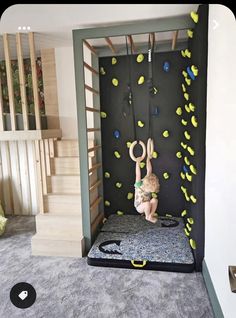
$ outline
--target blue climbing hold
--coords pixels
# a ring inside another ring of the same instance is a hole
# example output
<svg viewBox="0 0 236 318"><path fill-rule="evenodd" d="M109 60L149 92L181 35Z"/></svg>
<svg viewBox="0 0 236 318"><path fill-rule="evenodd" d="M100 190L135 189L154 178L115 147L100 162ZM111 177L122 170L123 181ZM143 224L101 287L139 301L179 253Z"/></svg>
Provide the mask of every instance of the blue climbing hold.
<svg viewBox="0 0 236 318"><path fill-rule="evenodd" d="M115 130L113 133L113 136L117 139L121 138L120 137L120 131L119 130Z"/></svg>
<svg viewBox="0 0 236 318"><path fill-rule="evenodd" d="M190 172L189 171L189 170L184 164L183 169L183 171L186 173Z"/></svg>
<svg viewBox="0 0 236 318"><path fill-rule="evenodd" d="M163 65L163 69L165 72L169 72L170 68L170 63L167 61L165 61Z"/></svg>
<svg viewBox="0 0 236 318"><path fill-rule="evenodd" d="M187 68L187 72L189 76L190 76L192 80L195 80L195 77L190 67L188 66Z"/></svg>

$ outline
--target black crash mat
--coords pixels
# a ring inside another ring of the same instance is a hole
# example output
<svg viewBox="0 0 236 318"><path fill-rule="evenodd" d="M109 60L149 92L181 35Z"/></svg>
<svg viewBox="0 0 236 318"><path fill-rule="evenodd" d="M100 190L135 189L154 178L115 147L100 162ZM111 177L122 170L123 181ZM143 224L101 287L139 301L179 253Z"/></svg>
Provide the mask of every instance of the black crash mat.
<svg viewBox="0 0 236 318"><path fill-rule="evenodd" d="M96 266L122 267L126 268L151 269L185 272L191 272L194 268L194 260L191 248L187 237L184 232L184 224L182 218L172 217L159 217L157 224L147 222L143 216L125 215L121 216L115 215L111 215L106 222L88 254L88 264Z"/></svg>

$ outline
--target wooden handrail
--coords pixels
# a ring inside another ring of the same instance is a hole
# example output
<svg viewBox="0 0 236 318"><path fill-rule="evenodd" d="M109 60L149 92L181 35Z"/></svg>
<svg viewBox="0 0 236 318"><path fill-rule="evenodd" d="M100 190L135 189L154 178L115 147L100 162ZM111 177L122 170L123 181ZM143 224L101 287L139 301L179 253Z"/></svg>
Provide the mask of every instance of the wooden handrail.
<svg viewBox="0 0 236 318"><path fill-rule="evenodd" d="M99 75L99 72L84 61L84 67L86 68L90 71L96 75Z"/></svg>
<svg viewBox="0 0 236 318"><path fill-rule="evenodd" d="M1 80L1 76L0 79L0 131L4 131L4 126L3 111L3 104L2 91Z"/></svg>

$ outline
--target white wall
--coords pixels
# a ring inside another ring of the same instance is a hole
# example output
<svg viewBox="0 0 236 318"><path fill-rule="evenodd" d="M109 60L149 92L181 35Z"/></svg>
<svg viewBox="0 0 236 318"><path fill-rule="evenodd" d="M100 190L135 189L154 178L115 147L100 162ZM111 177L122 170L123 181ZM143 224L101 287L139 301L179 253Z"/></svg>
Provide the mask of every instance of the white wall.
<svg viewBox="0 0 236 318"><path fill-rule="evenodd" d="M236 26L234 14L227 7L220 5L210 5L209 14L209 40L208 63L208 86L207 109L206 157L206 236L205 240L206 244L205 258L221 307L226 318L232 318L236 317L236 294L231 293L228 276L228 265L236 265L236 206L235 201L236 191L236 76L236 64L235 60L236 52ZM218 23L217 27L214 26Z"/></svg>

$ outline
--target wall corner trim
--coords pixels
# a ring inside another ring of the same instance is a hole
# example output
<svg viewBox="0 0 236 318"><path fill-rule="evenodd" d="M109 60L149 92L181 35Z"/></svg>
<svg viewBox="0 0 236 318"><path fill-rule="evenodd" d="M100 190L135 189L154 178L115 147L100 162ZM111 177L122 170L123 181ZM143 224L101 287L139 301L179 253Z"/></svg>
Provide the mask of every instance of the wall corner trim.
<svg viewBox="0 0 236 318"><path fill-rule="evenodd" d="M202 272L205 283L208 293L212 307L214 314L215 318L224 318L224 316L214 287L208 268L206 264L205 260L203 260L202 267Z"/></svg>

